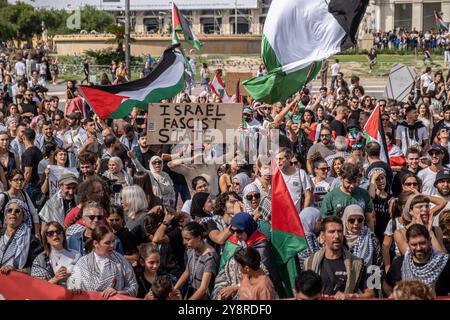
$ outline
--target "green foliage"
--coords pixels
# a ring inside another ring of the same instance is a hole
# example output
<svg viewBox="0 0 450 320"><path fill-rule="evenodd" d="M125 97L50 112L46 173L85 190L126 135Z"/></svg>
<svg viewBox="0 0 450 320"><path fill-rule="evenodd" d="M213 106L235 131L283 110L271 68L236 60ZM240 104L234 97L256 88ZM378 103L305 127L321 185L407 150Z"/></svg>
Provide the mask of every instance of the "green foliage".
<svg viewBox="0 0 450 320"><path fill-rule="evenodd" d="M114 39L108 40L107 39L106 43L111 44L116 44L117 46L117 51L119 52L123 52L123 48L125 44L125 26L121 24L119 25L115 24L111 24L111 25L107 27L106 32L111 34L114 35Z"/></svg>
<svg viewBox="0 0 450 320"><path fill-rule="evenodd" d="M111 48L112 49L91 50L87 50L83 53L89 57L93 58L98 65L110 65L112 60L120 61L124 61L125 57L124 52L122 51L116 51Z"/></svg>
<svg viewBox="0 0 450 320"><path fill-rule="evenodd" d="M96 7L92 6L85 6L81 12L81 29L85 30L90 31L94 30L98 32L104 32L107 28L109 26L115 22L114 16L112 14L105 11L96 9Z"/></svg>
<svg viewBox="0 0 450 320"><path fill-rule="evenodd" d="M0 41L2 41L11 40L15 38L17 34L17 31L14 25L11 24L0 20Z"/></svg>
<svg viewBox="0 0 450 320"><path fill-rule="evenodd" d="M38 34L42 31L41 26L41 21L38 12L30 5L20 2L14 5L8 5L3 8L0 12L0 21L7 21L13 25L13 27L16 31L16 37L20 40L29 40L34 36L32 35Z"/></svg>

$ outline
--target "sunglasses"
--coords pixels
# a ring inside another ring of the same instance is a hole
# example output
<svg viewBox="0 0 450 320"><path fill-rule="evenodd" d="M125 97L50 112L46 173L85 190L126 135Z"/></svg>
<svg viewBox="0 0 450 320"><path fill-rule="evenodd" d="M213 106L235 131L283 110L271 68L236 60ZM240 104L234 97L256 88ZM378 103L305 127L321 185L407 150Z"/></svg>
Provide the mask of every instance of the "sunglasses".
<svg viewBox="0 0 450 320"><path fill-rule="evenodd" d="M407 182L409 183L404 183L405 186L418 186L419 185L418 182Z"/></svg>
<svg viewBox="0 0 450 320"><path fill-rule="evenodd" d="M329 170L331 168L325 167L327 168L316 168L319 170L324 171L324 172Z"/></svg>
<svg viewBox="0 0 450 320"><path fill-rule="evenodd" d="M389 118L382 118L382 121L388 122L389 120Z"/></svg>
<svg viewBox="0 0 450 320"><path fill-rule="evenodd" d="M46 232L46 236L51 238L55 236L63 234L63 231L61 230L56 230L54 231L50 231Z"/></svg>
<svg viewBox="0 0 450 320"><path fill-rule="evenodd" d="M12 213L16 215L20 214L21 212L22 214L22 210L20 209L15 209L9 208L7 211L7 213Z"/></svg>
<svg viewBox="0 0 450 320"><path fill-rule="evenodd" d="M398 113L396 112L394 112L389 115L393 115L398 116Z"/></svg>
<svg viewBox="0 0 450 320"><path fill-rule="evenodd" d="M347 219L349 220L347 221L351 224L354 224L355 222L355 221L359 224L363 223L364 219L364 218L361 217L356 219L354 218Z"/></svg>
<svg viewBox="0 0 450 320"><path fill-rule="evenodd" d="M332 135L330 134L320 134L321 137L329 137Z"/></svg>
<svg viewBox="0 0 450 320"><path fill-rule="evenodd" d="M437 156L441 154L440 152L429 152L429 155L432 156Z"/></svg>
<svg viewBox="0 0 450 320"><path fill-rule="evenodd" d="M85 217L87 217L92 221L93 221L97 218L98 221L101 221L103 217L103 215L88 215Z"/></svg>
<svg viewBox="0 0 450 320"><path fill-rule="evenodd" d="M161 165L162 163L162 161L155 161L151 163L154 165Z"/></svg>
<svg viewBox="0 0 450 320"><path fill-rule="evenodd" d="M248 195L247 194L246 199L250 201L254 199L257 200L261 199L260 198L260 195L261 194L257 193L252 195Z"/></svg>
<svg viewBox="0 0 450 320"><path fill-rule="evenodd" d="M20 179L12 179L13 182L19 183L23 183L24 181L24 179L22 178L18 178Z"/></svg>

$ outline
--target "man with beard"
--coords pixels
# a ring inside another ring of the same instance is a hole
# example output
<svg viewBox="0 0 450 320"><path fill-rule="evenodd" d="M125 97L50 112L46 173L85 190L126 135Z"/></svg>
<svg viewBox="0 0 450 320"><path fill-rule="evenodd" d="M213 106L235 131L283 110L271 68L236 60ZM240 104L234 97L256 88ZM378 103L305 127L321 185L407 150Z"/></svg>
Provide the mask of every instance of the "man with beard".
<svg viewBox="0 0 450 320"><path fill-rule="evenodd" d="M141 163L146 170L149 170L149 162L152 157L156 155L157 155L154 151L150 149L150 147L147 143L147 132L144 130L139 134L138 145L133 148L133 151L135 155L137 160Z"/></svg>
<svg viewBox="0 0 450 320"><path fill-rule="evenodd" d="M53 144L58 147L62 148L63 146L63 141L53 135L53 125L51 121L44 121L42 129L42 133L37 134L34 144L37 147L42 151L40 152L44 152L44 145L47 144Z"/></svg>
<svg viewBox="0 0 450 320"><path fill-rule="evenodd" d="M441 213L445 211L450 210L450 169L443 169L437 173L435 183L434 181L434 186L437 190L439 196L441 196L444 200L448 201L447 202L446 206L442 209L440 213L436 215L433 219L433 225L435 226L439 226L439 221Z"/></svg>
<svg viewBox="0 0 450 320"><path fill-rule="evenodd" d="M335 216L331 216L324 219L321 225L319 237L324 245L321 249L305 260L304 266L304 270L311 270L320 275L323 285L323 295L333 295L337 300L354 299L362 298L364 299L374 297L374 290L367 287L367 276L363 261L352 254L343 246L344 237L342 220Z"/></svg>
<svg viewBox="0 0 450 320"><path fill-rule="evenodd" d="M323 159L324 159L331 155L335 154L335 148L333 143L330 142L332 137L330 129L323 127L320 132L319 143L314 144L308 151L307 156L307 169L308 173L312 174L314 173L313 164L313 159L315 159L318 152Z"/></svg>
<svg viewBox="0 0 450 320"><path fill-rule="evenodd" d="M406 237L409 250L407 250L404 256L399 256L395 258L387 274L383 287L387 293L391 292L396 283L403 280L418 280L425 283L430 286L435 290L437 296L446 296L450 294L450 268L449 255L435 250L431 247L431 240L430 233L424 225L418 224L413 224L406 230Z"/></svg>

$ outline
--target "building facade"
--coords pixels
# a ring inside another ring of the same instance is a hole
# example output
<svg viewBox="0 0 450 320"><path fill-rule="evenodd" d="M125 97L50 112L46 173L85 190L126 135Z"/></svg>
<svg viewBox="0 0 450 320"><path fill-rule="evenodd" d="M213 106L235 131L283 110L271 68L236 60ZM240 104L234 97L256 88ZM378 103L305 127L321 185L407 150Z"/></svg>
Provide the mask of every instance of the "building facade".
<svg viewBox="0 0 450 320"><path fill-rule="evenodd" d="M370 16L370 29L373 31L386 31L395 30L399 28L409 30L426 31L436 29L434 11L442 12L444 21L450 21L450 0L437 1L435 0L371 0L368 8L366 14Z"/></svg>

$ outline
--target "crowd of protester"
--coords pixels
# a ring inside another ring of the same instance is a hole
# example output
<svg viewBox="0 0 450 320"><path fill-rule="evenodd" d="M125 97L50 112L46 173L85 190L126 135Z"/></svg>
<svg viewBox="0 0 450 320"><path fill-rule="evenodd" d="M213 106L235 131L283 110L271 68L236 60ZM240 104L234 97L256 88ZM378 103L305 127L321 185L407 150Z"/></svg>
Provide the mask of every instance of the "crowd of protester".
<svg viewBox="0 0 450 320"><path fill-rule="evenodd" d="M37 68L48 60L44 54L34 54L20 56L0 55L0 198L0 272L5 275L18 271L73 290L99 291L106 298L119 294L148 299L221 299L277 299L287 297L271 247L271 155L279 167L302 223L308 245L296 258L298 273L294 291L296 299L320 299L328 296L337 299L356 299L390 297L397 299L429 299L450 294L450 202L449 134L450 126L450 93L448 81L441 71L426 69L406 102L388 101L367 95L358 77L345 75L333 64L331 82L325 76L318 94L312 94L310 84L285 101L270 104L244 99L241 131L254 133L261 139L278 128L280 149L272 154L259 155L254 165L246 154L234 154L229 163L207 162L225 158L227 150L221 145L204 144L200 164L187 156L190 146L147 144L147 110L136 109L123 119L101 121L79 94L76 81L68 81L64 102L47 94L51 79L50 68ZM389 160L383 160L384 147L368 138L363 129L376 105L380 108ZM210 94L207 85L211 73L204 63L200 83L205 90L198 95L181 92L173 102L221 102L221 98ZM58 178L56 189L51 189L51 167L65 171ZM196 88L197 83L187 76L188 89ZM128 81L123 73L120 82Z"/></svg>

